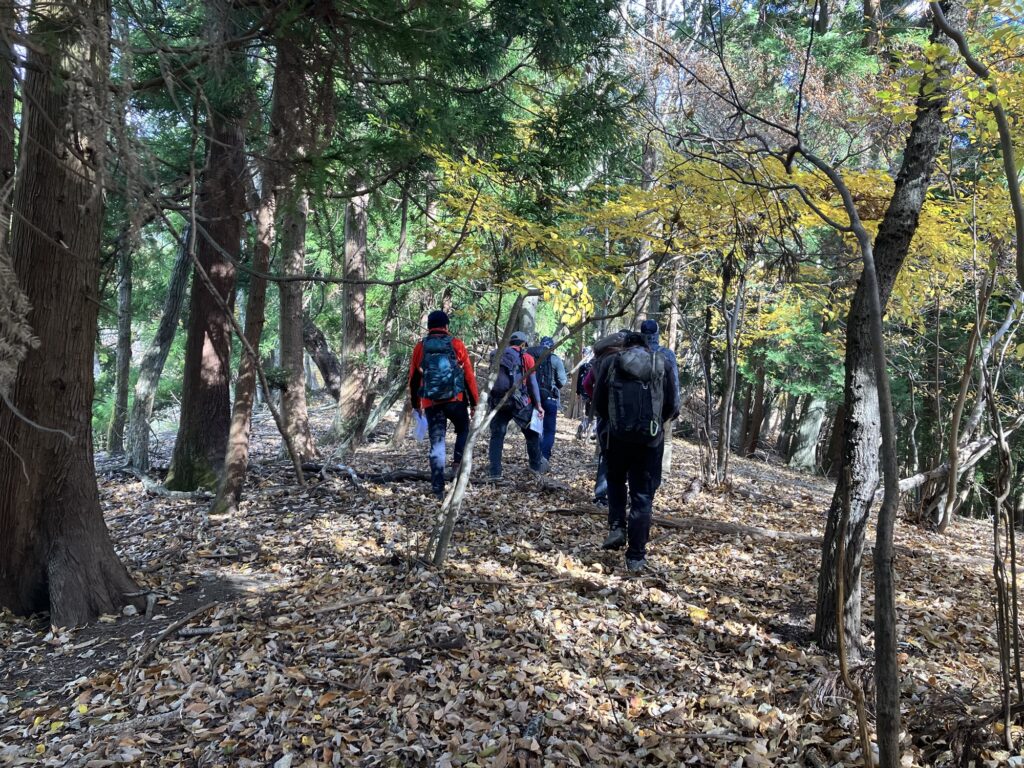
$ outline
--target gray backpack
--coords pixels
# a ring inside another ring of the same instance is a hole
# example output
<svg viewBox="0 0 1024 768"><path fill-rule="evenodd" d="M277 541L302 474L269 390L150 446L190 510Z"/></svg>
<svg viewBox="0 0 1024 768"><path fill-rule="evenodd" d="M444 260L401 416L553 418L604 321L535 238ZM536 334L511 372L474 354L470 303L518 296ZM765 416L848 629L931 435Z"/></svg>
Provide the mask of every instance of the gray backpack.
<svg viewBox="0 0 1024 768"><path fill-rule="evenodd" d="M634 444L655 445L662 440L665 362L663 355L646 347L637 346L627 348L616 354L610 365L608 387L609 435L615 439Z"/></svg>

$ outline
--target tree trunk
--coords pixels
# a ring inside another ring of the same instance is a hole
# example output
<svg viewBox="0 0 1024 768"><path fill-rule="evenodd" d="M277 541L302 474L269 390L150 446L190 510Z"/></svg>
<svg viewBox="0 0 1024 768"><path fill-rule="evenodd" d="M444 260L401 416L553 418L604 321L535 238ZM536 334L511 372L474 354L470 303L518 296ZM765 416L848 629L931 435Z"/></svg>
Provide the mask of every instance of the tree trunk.
<svg viewBox="0 0 1024 768"><path fill-rule="evenodd" d="M281 217L281 254L282 272L289 276L305 275L306 259L305 242L309 207L304 178L297 177L296 166L305 160L309 150L310 129L305 82L305 67L301 48L290 38L281 36L277 43L273 106L279 109L274 127L282 133L276 149L287 155L281 178L281 196L277 209ZM280 303L279 325L281 361L285 379L281 394L281 415L290 440L303 462L317 456L309 424L304 373L303 312L303 282L283 282L278 284Z"/></svg>
<svg viewBox="0 0 1024 768"><path fill-rule="evenodd" d="M732 278L732 267L727 261L723 268L723 280L721 304L721 310L725 324L726 346L723 370L723 390L720 405L720 417L715 476L716 483L720 485L728 480L728 467L737 371L737 356L736 339L739 321L742 310L745 279L740 275L735 292L732 310L728 309L729 288Z"/></svg>
<svg viewBox="0 0 1024 768"><path fill-rule="evenodd" d="M14 383L17 370L32 342L31 330L26 319L30 309L27 299L16 279L9 250L10 217L8 213L15 169L15 77L13 69L13 52L10 45L16 24L15 4L9 1L0 3L0 396L6 397Z"/></svg>
<svg viewBox="0 0 1024 768"><path fill-rule="evenodd" d="M678 353L679 341L680 309L679 310L680 295L682 288L682 269L675 263L672 268L672 276L669 315L665 345L675 353Z"/></svg>
<svg viewBox="0 0 1024 768"><path fill-rule="evenodd" d="M639 242L637 257L639 264L637 268L637 282L638 288L634 302L634 327L638 328L639 324L650 311L654 302L660 305L660 296L652 286L652 282L655 277L652 261L653 251L650 238L642 237ZM644 145L641 163L641 187L645 190L653 190L657 159L657 151L652 141L648 138ZM654 110L654 90L649 85L646 89L651 109ZM648 8L648 19L652 19L650 7Z"/></svg>
<svg viewBox="0 0 1024 768"><path fill-rule="evenodd" d="M516 329L525 333L530 340L531 344L539 342L535 337L536 329L536 315L539 303L539 297L535 296L531 296L524 301L520 310Z"/></svg>
<svg viewBox="0 0 1024 768"><path fill-rule="evenodd" d="M828 0L818 0L818 14L815 20L814 27L815 33L819 35L827 33L830 19L830 12Z"/></svg>
<svg viewBox="0 0 1024 768"><path fill-rule="evenodd" d="M850 468L851 488L841 474L829 509L819 575L814 637L824 649L836 648L836 569L837 537L845 497L849 494L850 511L846 539L844 606L846 647L853 658L861 652L861 574L864 539L871 502L879 480L878 454L881 426L870 329L870 307L867 284L861 275L847 321L844 390L843 465ZM884 311L915 231L944 130L943 111L948 99L948 65L940 65L933 76L923 78L917 105L917 114L910 131L894 191L874 243L874 255L878 279L878 294ZM942 36L933 30L932 41Z"/></svg>
<svg viewBox="0 0 1024 768"><path fill-rule="evenodd" d="M106 0L35 5L25 78L23 109L23 175L15 193L11 251L14 271L34 308L29 319L41 342L19 369L10 400L17 407L0 407L0 513L0 605L22 614L48 610L53 626L75 626L104 613L119 612L137 588L115 552L101 513L93 461L91 418L94 385L92 365L97 327L100 244L103 203L98 174L104 163L110 10ZM72 78L55 76L59 68L73 67Z"/></svg>
<svg viewBox="0 0 1024 768"><path fill-rule="evenodd" d="M788 461L790 454L790 446L792 442L794 428L796 420L797 408L800 398L794 395L786 393L786 397L787 403L776 446L776 452L783 459Z"/></svg>
<svg viewBox="0 0 1024 768"><path fill-rule="evenodd" d="M843 463L844 430L845 420L845 403L840 403L837 407L833 421L826 450L826 456L823 463L829 476L834 479L838 479Z"/></svg>
<svg viewBox="0 0 1024 768"><path fill-rule="evenodd" d="M130 249L126 244L121 247L119 254L118 317L118 335L116 355L116 369L115 400L108 434L107 449L109 454L124 454L124 431L127 418L129 386L132 352L132 261Z"/></svg>
<svg viewBox="0 0 1024 768"><path fill-rule="evenodd" d="M880 40L882 21L881 0L864 0L863 6L865 29L865 35L863 41L863 47L873 52L877 50Z"/></svg>
<svg viewBox="0 0 1024 768"><path fill-rule="evenodd" d="M753 387L753 400L749 410L746 422L746 433L744 438L743 451L744 456L752 456L758 447L765 414L765 371L762 357L759 362Z"/></svg>
<svg viewBox="0 0 1024 768"><path fill-rule="evenodd" d="M817 447L822 424L824 420L826 411L826 404L824 400L816 397L812 397L806 407L798 423L792 442L789 466L802 471L813 472L817 471Z"/></svg>
<svg viewBox="0 0 1024 768"><path fill-rule="evenodd" d="M312 459L317 453L310 430L307 407L304 368L303 288L300 282L279 283L280 297L280 339L282 366L287 373L281 401L284 424L303 462ZM287 275L300 275L305 273L305 240L308 211L308 196L302 192L295 194L283 210L281 247L283 272Z"/></svg>
<svg viewBox="0 0 1024 768"><path fill-rule="evenodd" d="M361 433L368 416L372 398L369 386L369 373L367 361L366 288L367 259L368 194L354 196L346 206L345 223L345 252L344 271L345 283L343 309L345 347L342 362L343 377L337 414L332 430L334 439L355 446L354 438Z"/></svg>
<svg viewBox="0 0 1024 768"><path fill-rule="evenodd" d="M179 321L192 264L189 252L192 233L187 230L172 269L160 321L156 333L140 363L128 427L127 452L128 465L143 472L149 469L149 454L150 420L159 382Z"/></svg>
<svg viewBox="0 0 1024 768"><path fill-rule="evenodd" d="M343 376L342 366L336 355L332 352L324 334L316 325L310 317L306 315L303 322L303 335L304 347L319 370L323 379L325 388L336 402L340 399Z"/></svg>
<svg viewBox="0 0 1024 768"><path fill-rule="evenodd" d="M232 332L231 319L221 308L222 304L230 309L234 298L235 266L229 258L239 259L245 200L244 132L241 123L225 118L216 111L211 111L207 146L207 161L198 195L195 245L198 262L209 275L220 300L209 292L203 282L197 279L193 281L190 304L188 336L186 344L181 416L170 469L166 482L167 488L182 491L216 487L224 463L232 417L230 399L230 361Z"/></svg>

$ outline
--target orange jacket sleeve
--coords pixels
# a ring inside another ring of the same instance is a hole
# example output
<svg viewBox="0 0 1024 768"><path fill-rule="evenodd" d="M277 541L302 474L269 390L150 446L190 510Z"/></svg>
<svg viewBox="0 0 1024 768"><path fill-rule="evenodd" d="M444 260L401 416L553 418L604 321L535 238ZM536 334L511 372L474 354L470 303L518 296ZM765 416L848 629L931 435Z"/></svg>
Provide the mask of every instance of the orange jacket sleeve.
<svg viewBox="0 0 1024 768"><path fill-rule="evenodd" d="M465 377L466 388L469 405L475 408L479 401L479 396L478 387L471 361L467 350L462 340L455 338L452 345L456 355L457 360L462 367Z"/></svg>
<svg viewBox="0 0 1024 768"><path fill-rule="evenodd" d="M412 356L409 375L409 388L412 407L416 411L420 406L420 399L419 394L421 374L420 369L423 354L422 341L419 341L415 347Z"/></svg>

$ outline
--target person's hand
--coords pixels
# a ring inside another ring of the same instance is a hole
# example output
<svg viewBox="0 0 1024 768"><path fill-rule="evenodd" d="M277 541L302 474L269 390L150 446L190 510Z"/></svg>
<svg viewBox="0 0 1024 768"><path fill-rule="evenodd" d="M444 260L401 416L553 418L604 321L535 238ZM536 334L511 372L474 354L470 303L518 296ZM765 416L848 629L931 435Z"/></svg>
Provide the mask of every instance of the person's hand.
<svg viewBox="0 0 1024 768"><path fill-rule="evenodd" d="M421 418L425 418L425 408L421 407L417 409L417 410Z"/></svg>
<svg viewBox="0 0 1024 768"><path fill-rule="evenodd" d="M475 418L476 409L475 405L469 409L470 418L473 419Z"/></svg>
<svg viewBox="0 0 1024 768"><path fill-rule="evenodd" d="M545 415L544 409L538 406L537 410L539 415L541 419L543 419Z"/></svg>

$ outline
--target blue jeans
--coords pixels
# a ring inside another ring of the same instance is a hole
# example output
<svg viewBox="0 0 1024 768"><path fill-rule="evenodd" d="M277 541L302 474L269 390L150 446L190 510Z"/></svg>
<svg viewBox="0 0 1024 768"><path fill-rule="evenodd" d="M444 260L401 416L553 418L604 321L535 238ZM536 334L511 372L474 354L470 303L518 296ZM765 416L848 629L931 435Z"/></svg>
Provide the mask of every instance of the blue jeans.
<svg viewBox="0 0 1024 768"><path fill-rule="evenodd" d="M455 429L456 437L453 455L454 464L461 461L468 437L469 425L468 407L466 401L451 401L432 405L424 410L427 421L430 446L429 458L432 490L435 494L444 494L444 475L446 460L446 439L447 422L451 421Z"/></svg>
<svg viewBox="0 0 1024 768"><path fill-rule="evenodd" d="M545 398L543 404L545 413L543 427L544 430L541 441L541 451L545 459L550 459L553 447L555 442L559 403L559 399L553 398Z"/></svg>
<svg viewBox="0 0 1024 768"><path fill-rule="evenodd" d="M649 446L630 444L612 440L606 448L609 515L609 528L623 527L627 532L626 559L644 560L650 530L654 495L660 480L660 465L663 452L663 445ZM627 512L627 494L628 498L628 517Z"/></svg>
<svg viewBox="0 0 1024 768"><path fill-rule="evenodd" d="M490 425L489 455L490 475L494 477L500 477L502 470L501 462L505 438L509 424L516 417L516 410L512 408L502 407L495 413ZM528 423L524 425L516 422L522 431L526 440L529 465L532 470L537 471L541 469L543 460L540 437L537 433L530 429Z"/></svg>

